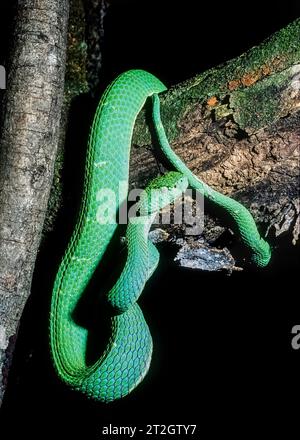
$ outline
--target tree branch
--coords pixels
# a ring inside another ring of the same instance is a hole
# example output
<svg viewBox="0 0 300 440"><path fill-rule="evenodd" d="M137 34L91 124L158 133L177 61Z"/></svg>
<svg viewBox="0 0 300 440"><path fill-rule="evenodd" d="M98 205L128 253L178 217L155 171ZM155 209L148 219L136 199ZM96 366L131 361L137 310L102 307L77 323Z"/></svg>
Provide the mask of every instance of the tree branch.
<svg viewBox="0 0 300 440"><path fill-rule="evenodd" d="M298 190L299 180L300 98L300 19L292 23L243 55L223 65L205 72L186 82L172 88L161 96L162 119L172 147L194 173L218 191L236 198L249 208L262 229L266 229L276 237L289 230L292 243L297 241L299 234L299 207ZM139 116L134 135L134 152L131 163L131 181L133 187L143 187L149 179L157 175L158 169L151 146L153 142L150 136L148 111L146 108ZM216 222L206 223L203 237L212 244L220 237L220 231L211 235L216 226ZM178 229L173 228L166 237L173 242L178 235ZM194 262L192 267L203 267ZM195 236L191 241L195 247ZM228 267L228 261L222 267ZM180 236L185 235L180 229ZM186 238L183 246L187 245Z"/></svg>

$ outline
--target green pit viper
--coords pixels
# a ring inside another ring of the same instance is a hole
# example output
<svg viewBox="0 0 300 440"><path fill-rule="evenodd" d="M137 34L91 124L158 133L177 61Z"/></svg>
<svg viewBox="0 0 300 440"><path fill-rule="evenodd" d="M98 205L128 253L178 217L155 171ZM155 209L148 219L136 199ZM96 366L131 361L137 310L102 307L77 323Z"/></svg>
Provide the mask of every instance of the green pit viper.
<svg viewBox="0 0 300 440"><path fill-rule="evenodd" d="M51 302L50 325L50 347L55 370L60 379L76 390L95 400L110 402L127 395L140 383L148 371L152 354L152 340L150 332L137 301L147 281L157 267L159 256L157 249L148 239L148 233L157 212L180 195L190 186L222 208L234 219L242 240L252 253L252 260L258 266L267 266L271 253L269 244L260 237L254 221L248 210L238 202L214 190L194 175L170 148L160 117L160 105L158 94L167 89L154 75L142 70L131 70L122 74L108 86L97 108L89 135L82 202L77 223L55 279ZM73 318L73 312L100 262L117 228L117 221L99 222L99 190L104 188L115 193L117 209L127 200L131 140L136 117L150 96L153 106L153 124L161 150L175 170L152 181L139 201L140 221L129 221L126 234L127 258L120 276L107 295L107 301L115 312L110 315L110 336L105 349L99 359L91 365L86 360L88 330L77 323ZM151 188L161 192L160 203L151 203ZM119 181L125 182L126 190L119 194Z"/></svg>

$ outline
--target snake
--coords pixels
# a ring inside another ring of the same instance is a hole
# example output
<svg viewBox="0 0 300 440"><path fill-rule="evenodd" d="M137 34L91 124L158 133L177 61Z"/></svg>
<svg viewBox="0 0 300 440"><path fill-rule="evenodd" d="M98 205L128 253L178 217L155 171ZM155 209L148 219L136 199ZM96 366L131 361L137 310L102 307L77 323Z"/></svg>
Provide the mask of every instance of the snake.
<svg viewBox="0 0 300 440"><path fill-rule="evenodd" d="M241 239L250 252L253 263L259 267L266 267L271 257L271 247L260 235L251 213L241 203L213 189L192 173L170 146L161 120L159 94L166 91L166 87L157 77L143 70L133 69L120 74L106 89L96 109L88 140L82 198L77 221L55 277L51 299L49 326L50 351L54 369L59 379L73 389L96 401L108 403L126 396L141 382L149 370L153 348L152 337L142 311L137 301L159 262L159 251L149 239L149 230L159 210L171 203L189 187L195 189L229 214L235 223ZM172 170L150 182L137 204L137 215L129 219L125 235L126 259L117 279L107 293L105 298L108 312L109 332L105 346L97 359L91 362L87 360L88 329L74 318L74 313L96 270L101 265L118 226L116 213L127 200L129 187L129 165L132 137L136 119L147 100L151 100L153 125L159 148L168 161ZM114 210L106 218L103 212ZM108 198L105 205L103 189ZM160 197L151 197L155 191Z"/></svg>

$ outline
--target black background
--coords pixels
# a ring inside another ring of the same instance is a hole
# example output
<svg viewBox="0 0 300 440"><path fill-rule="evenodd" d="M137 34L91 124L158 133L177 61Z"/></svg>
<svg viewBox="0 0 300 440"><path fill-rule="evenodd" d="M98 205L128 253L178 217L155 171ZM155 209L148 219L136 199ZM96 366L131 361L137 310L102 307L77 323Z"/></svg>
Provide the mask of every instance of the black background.
<svg viewBox="0 0 300 440"><path fill-rule="evenodd" d="M231 276L224 274L208 274L175 268L162 248L163 257L159 268L149 283L139 302L149 325L154 339L154 354L149 374L138 388L123 400L107 405L87 401L58 382L51 368L48 351L47 324L51 286L60 252L66 240L61 237L63 227L59 226L43 245L34 276L33 291L23 317L11 381L1 415L1 430L7 427L7 437L42 438L47 434L57 438L83 438L92 440L100 438L102 427L107 424L143 427L147 424L198 424L198 438L212 438L222 435L244 438L245 434L270 436L282 428L286 438L291 438L287 432L298 424L293 414L299 393L300 351L291 349L291 328L300 322L300 303L297 288L299 255L297 249L289 246L290 237L282 236L276 243L272 263L268 269L261 271L251 268ZM262 9L262 1L243 2L236 5L226 2L166 1L114 1L106 19L103 75L107 82L118 73L127 69L139 67L151 71L169 85L173 84L240 54L298 16L300 11L297 1L271 2ZM2 25L7 23L4 1L0 9ZM6 41L6 28L2 26L2 41ZM69 218L60 214L59 222L64 223Z"/></svg>

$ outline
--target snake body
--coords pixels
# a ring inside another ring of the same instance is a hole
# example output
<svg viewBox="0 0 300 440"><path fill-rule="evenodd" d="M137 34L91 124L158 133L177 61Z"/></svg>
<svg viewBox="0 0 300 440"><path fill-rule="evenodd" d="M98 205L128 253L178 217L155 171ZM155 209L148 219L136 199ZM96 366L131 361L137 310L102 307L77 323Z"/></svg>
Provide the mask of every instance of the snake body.
<svg viewBox="0 0 300 440"><path fill-rule="evenodd" d="M87 151L83 196L78 221L57 273L52 294L50 320L50 346L54 367L59 377L70 386L91 398L105 402L116 400L130 393L141 381L149 369L152 352L152 340L148 326L136 301L142 292L145 284L156 268L159 258L158 251L148 239L148 232L157 211L180 195L189 184L227 211L236 221L242 239L253 254L253 261L260 266L266 266L270 258L270 246L260 237L253 219L247 209L237 202L215 191L195 176L191 172L170 148L160 119L158 94L167 89L155 76L141 70L131 70L121 75L107 88L98 105L90 132ZM120 208L127 198L130 149L132 134L136 118L149 96L153 99L153 117L155 129L163 152L177 171L154 180L150 187L167 189L162 193L167 195L159 205L152 205L148 197L142 198L139 207L143 214L139 222L129 221L126 234L127 250L127 260L118 279L107 295L107 301L114 311L110 318L110 336L104 351L98 360L91 365L87 363L86 357L88 330L74 320L74 311L103 256L118 226L116 216L112 216L109 222L98 221L102 208L101 189L105 188L114 199L116 207ZM119 182L123 183L123 191L119 191Z"/></svg>

